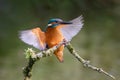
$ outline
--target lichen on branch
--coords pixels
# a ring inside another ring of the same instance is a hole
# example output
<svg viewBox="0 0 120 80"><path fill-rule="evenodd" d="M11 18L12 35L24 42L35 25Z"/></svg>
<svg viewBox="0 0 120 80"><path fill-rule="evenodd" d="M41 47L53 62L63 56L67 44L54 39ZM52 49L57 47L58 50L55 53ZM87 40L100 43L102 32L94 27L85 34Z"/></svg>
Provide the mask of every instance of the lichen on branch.
<svg viewBox="0 0 120 80"><path fill-rule="evenodd" d="M70 43L66 43L66 44L63 42L61 42L61 43L49 49L42 51L38 53L36 53L33 49L29 48L26 50L25 51L26 58L28 59L28 65L27 63L26 67L23 68L24 80L31 80L32 73L31 73L34 63L44 57L46 57L52 55L57 48L62 45L65 44L70 53L79 61L82 63L85 68L87 68L91 69L100 73L102 73L114 79L116 78L112 75L108 73L101 68L96 67L90 64L90 61L84 59L80 56L79 55L75 50Z"/></svg>
<svg viewBox="0 0 120 80"><path fill-rule="evenodd" d="M56 46L53 47L49 49L42 51L38 53L34 53L36 52L31 48L27 48L29 49L25 50L25 56L28 60L28 65L27 63L26 67L23 68L24 80L31 80L32 72L31 73L32 69L32 68L35 62L40 59L44 57L46 57L52 55L57 48L62 45L63 45L63 42L62 42Z"/></svg>

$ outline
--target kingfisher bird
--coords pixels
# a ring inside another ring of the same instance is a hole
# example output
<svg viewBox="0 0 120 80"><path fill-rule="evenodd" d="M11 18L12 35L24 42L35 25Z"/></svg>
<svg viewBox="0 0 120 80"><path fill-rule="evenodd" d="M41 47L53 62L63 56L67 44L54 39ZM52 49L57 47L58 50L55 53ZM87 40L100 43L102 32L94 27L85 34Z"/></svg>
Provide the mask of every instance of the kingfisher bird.
<svg viewBox="0 0 120 80"><path fill-rule="evenodd" d="M48 23L47 27L45 31L43 31L38 27L32 29L20 31L19 36L20 34L19 38L24 42L35 47L36 48L40 50L44 50L52 47L57 45L64 40L67 42L71 41L71 40L81 29L83 25L83 20L82 16L80 16L72 20L68 21L63 21L63 20L58 18L54 18L49 20ZM64 46L64 44L59 47L58 48L54 53L59 61L62 62L63 62L63 52L65 44Z"/></svg>

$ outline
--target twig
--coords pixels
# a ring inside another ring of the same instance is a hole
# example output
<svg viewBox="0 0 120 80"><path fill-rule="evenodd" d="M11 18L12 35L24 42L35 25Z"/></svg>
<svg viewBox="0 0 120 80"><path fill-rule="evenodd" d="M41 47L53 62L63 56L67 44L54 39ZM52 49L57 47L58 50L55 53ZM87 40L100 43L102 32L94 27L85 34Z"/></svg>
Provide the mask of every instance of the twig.
<svg viewBox="0 0 120 80"><path fill-rule="evenodd" d="M67 45L66 43L66 46L69 51L73 56L77 58L77 60L81 62L82 63L84 67L89 68L96 71L100 73L102 73L110 77L115 80L115 77L107 72L105 71L101 68L96 67L90 64L90 61L84 59L80 56L78 54L69 42Z"/></svg>
<svg viewBox="0 0 120 80"><path fill-rule="evenodd" d="M29 49L25 50L26 58L30 59L29 60L27 65L24 69L23 67L24 80L31 80L31 75L32 77L31 71L33 66L36 61L44 57L50 56L53 52L54 53L55 50L60 46L64 44L64 42L61 42L61 43L56 46L55 46L52 48L48 49L44 51L42 51L39 53L35 54L35 50L34 52L33 50L28 48ZM84 60L82 57L81 58L75 50L70 43L66 43L66 46L70 53L74 56L82 63L84 67L89 68L93 70L97 71L101 73L103 73L108 76L114 79L116 78L112 75L108 73L101 68L98 68L94 66L90 65L90 61Z"/></svg>

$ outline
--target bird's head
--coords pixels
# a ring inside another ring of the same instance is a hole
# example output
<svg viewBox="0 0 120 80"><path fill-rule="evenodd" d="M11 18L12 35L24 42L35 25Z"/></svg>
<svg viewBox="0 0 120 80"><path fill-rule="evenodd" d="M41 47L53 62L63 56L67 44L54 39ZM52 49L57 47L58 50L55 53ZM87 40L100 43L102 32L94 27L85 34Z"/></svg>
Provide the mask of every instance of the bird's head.
<svg viewBox="0 0 120 80"><path fill-rule="evenodd" d="M48 23L48 27L54 28L61 24L67 25L68 24L72 24L72 22L68 22L61 20L63 19L56 18L54 19L50 19Z"/></svg>

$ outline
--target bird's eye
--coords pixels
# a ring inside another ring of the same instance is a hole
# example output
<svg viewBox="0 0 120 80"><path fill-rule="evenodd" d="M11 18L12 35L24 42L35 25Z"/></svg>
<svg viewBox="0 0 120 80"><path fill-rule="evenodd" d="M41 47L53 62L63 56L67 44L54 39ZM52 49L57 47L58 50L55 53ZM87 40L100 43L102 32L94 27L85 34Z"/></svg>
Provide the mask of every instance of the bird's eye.
<svg viewBox="0 0 120 80"><path fill-rule="evenodd" d="M58 21L54 21L57 23L58 23Z"/></svg>

